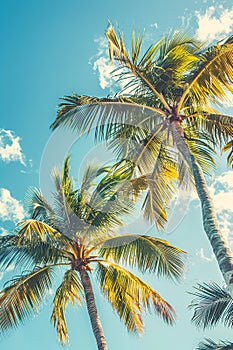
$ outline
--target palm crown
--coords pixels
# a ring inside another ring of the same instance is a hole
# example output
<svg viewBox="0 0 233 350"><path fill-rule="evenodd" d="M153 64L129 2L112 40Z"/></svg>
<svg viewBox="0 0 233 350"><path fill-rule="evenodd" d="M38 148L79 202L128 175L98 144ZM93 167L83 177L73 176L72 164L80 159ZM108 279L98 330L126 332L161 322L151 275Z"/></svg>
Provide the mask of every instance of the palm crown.
<svg viewBox="0 0 233 350"><path fill-rule="evenodd" d="M189 157L181 145L183 138L188 146L189 152L193 155L204 172L208 174L210 166L214 166L214 148L231 139L233 135L232 127L233 121L231 117L222 115L211 106L210 102L219 103L220 98L225 98L227 90L233 91L231 86L233 74L233 37L229 38L223 42L206 49L203 44L181 31L166 36L150 47L142 55L143 36L133 34L131 55L127 50L121 33L117 35L111 24L106 34L108 39L110 58L119 62L115 72L120 82L126 79L127 83L121 93L112 98L101 98L75 95L65 97L60 105L58 115L52 126L53 129L64 124L84 132L96 128L96 137L103 137L109 141L109 146L114 148L121 160L127 161L125 167L130 168L132 176L145 175L151 177L147 183L149 191L144 203L145 215L152 221L156 221L159 227L163 226L167 218L166 209L172 196L165 193L164 187L174 193L177 184L183 183L189 173L190 161ZM123 93L130 91L128 96Z"/></svg>
<svg viewBox="0 0 233 350"><path fill-rule="evenodd" d="M65 316L65 310L68 303L79 304L86 301L93 330L99 349L107 349L95 303L90 277L90 273L93 269L101 290L107 299L123 321L129 331L141 332L143 328L142 312L151 308L169 324L174 322L175 310L156 291L145 282L121 265L126 264L143 272L148 271L176 279L181 276L183 268L182 256L184 252L163 240L144 235L116 234L116 228L123 223L122 217L131 212L133 206L130 200L124 201L120 198L123 187L118 191L119 181L105 176L108 171L107 167L99 169L90 166L86 168L81 186L77 191L69 173L69 158L67 158L61 175L55 170L53 177L56 190L53 194L52 205L48 202L38 190L31 190L28 199L29 211L31 218L20 223L15 234L1 237L0 256L0 263L4 268L13 263L31 270L12 279L9 283L0 293L0 327L3 332L12 327L16 327L21 321L37 311L47 292L51 287L57 270L64 273L62 282L56 291L53 301L52 322L57 329L59 340L63 342L67 341L68 334ZM93 185L99 175L101 180L98 185Z"/></svg>

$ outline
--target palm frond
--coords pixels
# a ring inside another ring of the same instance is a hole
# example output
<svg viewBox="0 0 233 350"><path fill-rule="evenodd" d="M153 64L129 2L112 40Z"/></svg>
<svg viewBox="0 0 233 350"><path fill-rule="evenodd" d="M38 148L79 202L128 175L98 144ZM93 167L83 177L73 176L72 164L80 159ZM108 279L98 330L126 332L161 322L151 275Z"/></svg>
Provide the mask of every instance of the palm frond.
<svg viewBox="0 0 233 350"><path fill-rule="evenodd" d="M62 261L66 256L64 251L60 248L55 245L48 244L47 242L42 242L38 241L36 242L18 243L19 240L17 236L12 236L8 243L9 244L0 244L0 265L2 269L6 269L13 264L17 266L30 267L37 265L50 263L54 264Z"/></svg>
<svg viewBox="0 0 233 350"><path fill-rule="evenodd" d="M210 175L215 167L216 163L214 157L216 153L214 149L211 145L211 141L207 134L203 133L199 131L193 132L192 128L189 128L185 130L185 135L186 141L190 151L194 156L196 160L205 174Z"/></svg>
<svg viewBox="0 0 233 350"><path fill-rule="evenodd" d="M201 342L196 349L199 350L233 350L233 343L228 341L221 341L218 343L217 343L210 339L205 339L205 341Z"/></svg>
<svg viewBox="0 0 233 350"><path fill-rule="evenodd" d="M143 204L142 209L144 210L144 214L145 218L151 222L155 222L158 228L163 228L167 220L167 211L169 204L172 199L175 192L177 188L176 185L176 181L178 178L178 174L176 164L173 160L166 147L161 144L158 156L156 161L151 175L148 181L148 191Z"/></svg>
<svg viewBox="0 0 233 350"><path fill-rule="evenodd" d="M229 151L228 157L227 158L227 162L230 167L231 164L233 168L233 140L232 140L230 141L224 145L224 147L222 149L223 152Z"/></svg>
<svg viewBox="0 0 233 350"><path fill-rule="evenodd" d="M41 268L37 268L32 272L19 276L10 281L12 283L3 289L0 293L0 328L3 333L12 328L16 328L23 320L29 318L33 314L37 313L40 305L45 297L47 292L51 288L52 284L52 278L53 268L50 266L45 266Z"/></svg>
<svg viewBox="0 0 233 350"><path fill-rule="evenodd" d="M226 143L229 139L233 137L233 117L225 115L219 114L207 113L203 112L203 113L188 117L187 122L189 126L203 132L207 134L211 141L214 146L218 146L222 147L222 142Z"/></svg>
<svg viewBox="0 0 233 350"><path fill-rule="evenodd" d="M150 311L152 306L156 314L163 318L164 321L169 324L173 324L174 320L175 312L171 305L167 302L154 290L146 283L130 272L116 264L108 261L98 262L97 277L100 283L100 286L103 292L111 304L114 310L116 311L127 327L128 331L140 332L143 331L143 323L141 315L143 309Z"/></svg>
<svg viewBox="0 0 233 350"><path fill-rule="evenodd" d="M204 283L205 284L199 284L195 287L196 291L194 293L190 293L197 298L191 303L190 308L195 310L192 319L196 326L203 328L209 328L214 326L221 322L227 327L233 327L233 300L227 290L221 287L215 283L208 284Z"/></svg>
<svg viewBox="0 0 233 350"><path fill-rule="evenodd" d="M150 72L156 64L155 57L158 52L161 42L161 40L149 48L143 56L139 62L139 57L141 49L141 45L138 43L143 39L139 39L134 42L134 33L133 36L133 43L132 58L126 49L124 41L123 34L119 33L119 35L117 35L111 23L106 33L109 45L109 56L112 61L117 60L133 74L137 78L136 83L140 88L140 85L144 85L144 89L146 90L146 94L149 94L150 92L154 93L164 107L168 110L170 110L170 108L166 101L160 92L156 89L150 76L147 72L148 71ZM141 90L137 89L136 91L138 92ZM135 83L133 80L132 82L134 85Z"/></svg>
<svg viewBox="0 0 233 350"><path fill-rule="evenodd" d="M68 341L68 331L65 316L65 311L69 302L73 306L77 301L80 305L82 302L82 294L83 288L81 283L78 277L76 272L73 270L69 270L65 272L63 280L61 284L58 288L55 295L53 302L53 310L51 320L58 333L58 337L60 342L67 343Z"/></svg>
<svg viewBox="0 0 233 350"><path fill-rule="evenodd" d="M179 112L184 106L187 97L191 98L193 101L198 103L199 100L204 101L211 99L214 103L218 103L220 99L226 97L226 91L233 92L231 85L233 80L233 36L230 36L225 42L221 43L218 42L216 45L209 48L204 52L200 53L198 56L198 63L189 76L188 86L186 88L179 103L178 110Z"/></svg>
<svg viewBox="0 0 233 350"><path fill-rule="evenodd" d="M165 276L171 278L179 279L182 275L184 267L182 259L185 253L184 251L171 245L170 242L149 236L128 234L130 235L122 235L108 239L103 242L99 252L99 255L106 259L111 259L116 262L128 265L136 268L143 273L147 271L154 273L158 276Z"/></svg>
<svg viewBox="0 0 233 350"><path fill-rule="evenodd" d="M101 98L85 96L80 96L74 93L73 96L67 96L62 98L63 101L59 106L57 117L55 121L51 126L53 130L60 126L67 127L82 133L86 132L88 133L94 129L96 139L108 138L112 134L119 124L130 124L135 125L136 123L135 116L140 115L152 115L156 113L164 116L164 112L158 109L143 104L143 99L133 97L129 98L125 97L111 98Z"/></svg>
<svg viewBox="0 0 233 350"><path fill-rule="evenodd" d="M58 232L53 228L44 222L38 220L30 219L29 220L25 220L19 223L18 226L19 228L17 232L18 240L18 244L20 244L24 242L24 241L31 242L35 242L35 243L39 241L45 242L49 239L55 240L55 242L59 236L60 238L60 233Z"/></svg>

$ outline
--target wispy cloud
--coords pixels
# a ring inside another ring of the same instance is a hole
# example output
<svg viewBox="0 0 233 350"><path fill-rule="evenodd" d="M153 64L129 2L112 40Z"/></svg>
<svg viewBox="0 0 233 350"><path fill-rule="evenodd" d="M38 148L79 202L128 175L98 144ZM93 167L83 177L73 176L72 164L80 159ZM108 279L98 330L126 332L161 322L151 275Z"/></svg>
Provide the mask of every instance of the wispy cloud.
<svg viewBox="0 0 233 350"><path fill-rule="evenodd" d="M204 252L204 249L202 248L201 247L199 251L197 251L196 255L198 256L203 260L207 262L211 262L214 261L214 257L215 259L213 252L210 257L206 256Z"/></svg>
<svg viewBox="0 0 233 350"><path fill-rule="evenodd" d="M97 44L97 54L94 56L90 58L89 62L92 66L94 71L98 72L99 78L99 83L101 88L104 89L109 88L114 82L111 72L112 73L114 67L112 63L108 57L108 45L107 40L105 37L101 36L94 40L95 44Z"/></svg>
<svg viewBox="0 0 233 350"><path fill-rule="evenodd" d="M198 11L196 12L198 29L197 30L197 37L201 40L205 40L210 41L223 39L226 35L232 32L233 26L233 8L225 8L221 5L217 7L211 6L207 8L204 14Z"/></svg>
<svg viewBox="0 0 233 350"><path fill-rule="evenodd" d="M22 220L25 216L25 211L23 206L20 201L12 197L10 192L8 189L2 188L0 190L0 217L3 222L8 220L11 221L16 222Z"/></svg>
<svg viewBox="0 0 233 350"><path fill-rule="evenodd" d="M20 143L20 137L16 136L13 131L10 130L0 129L0 157L4 162L18 161L25 166L25 157L22 151L22 149Z"/></svg>

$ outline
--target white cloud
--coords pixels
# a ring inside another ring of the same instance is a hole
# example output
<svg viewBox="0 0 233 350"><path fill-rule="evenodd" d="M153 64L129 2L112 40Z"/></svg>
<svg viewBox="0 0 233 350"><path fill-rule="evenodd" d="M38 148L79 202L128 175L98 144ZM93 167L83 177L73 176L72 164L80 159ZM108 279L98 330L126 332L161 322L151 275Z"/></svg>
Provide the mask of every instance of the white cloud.
<svg viewBox="0 0 233 350"><path fill-rule="evenodd" d="M2 188L0 190L0 217L2 221L6 221L8 220L16 222L21 220L25 217L25 212L23 207L21 203L16 199L12 197L10 192L8 189Z"/></svg>
<svg viewBox="0 0 233 350"><path fill-rule="evenodd" d="M128 76L124 78L124 80L117 82L118 77L113 73L117 66L116 61L113 65L109 57L108 50L108 46L107 39L103 37L98 38L93 41L98 44L98 51L96 55L89 60L89 63L93 66L93 70L98 72L99 76L99 81L101 89L111 88L113 94L117 88L124 90L124 94L129 94L132 92L132 88L126 86L131 80L132 75L128 74Z"/></svg>
<svg viewBox="0 0 233 350"><path fill-rule="evenodd" d="M233 7L230 9L225 9L221 6L216 7L212 6L206 9L206 13L202 14L198 11L196 12L198 28L197 31L197 37L201 40L208 41L225 39L224 38L226 35L232 32L233 26Z"/></svg>
<svg viewBox="0 0 233 350"><path fill-rule="evenodd" d="M0 157L3 161L8 162L14 161L18 161L22 164L25 165L25 158L22 152L21 146L20 143L20 138L14 134L11 130L0 129Z"/></svg>
<svg viewBox="0 0 233 350"><path fill-rule="evenodd" d="M99 75L99 79L100 87L103 89L109 88L114 82L111 72L113 71L114 67L112 63L108 57L108 45L107 40L105 37L101 36L100 37L94 40L94 41L98 46L98 50L96 55L90 58L89 62L92 66L94 71L97 71Z"/></svg>
<svg viewBox="0 0 233 350"><path fill-rule="evenodd" d="M205 261L210 262L214 261L215 255L214 257L214 253L212 253L210 257L207 257L204 252L204 249L202 248L201 247L199 251L197 251L196 255L200 257L201 259Z"/></svg>
<svg viewBox="0 0 233 350"><path fill-rule="evenodd" d="M233 170L229 170L221 175L217 176L214 180L212 184L209 188L210 194L213 200L214 205L220 226L223 233L228 238L230 242L233 240L233 212L232 208L233 200Z"/></svg>
<svg viewBox="0 0 233 350"><path fill-rule="evenodd" d="M114 67L113 66L109 59L103 56L101 56L94 62L93 66L93 70L98 71L99 75L99 79L100 87L103 89L110 87L113 81L111 73L112 73Z"/></svg>

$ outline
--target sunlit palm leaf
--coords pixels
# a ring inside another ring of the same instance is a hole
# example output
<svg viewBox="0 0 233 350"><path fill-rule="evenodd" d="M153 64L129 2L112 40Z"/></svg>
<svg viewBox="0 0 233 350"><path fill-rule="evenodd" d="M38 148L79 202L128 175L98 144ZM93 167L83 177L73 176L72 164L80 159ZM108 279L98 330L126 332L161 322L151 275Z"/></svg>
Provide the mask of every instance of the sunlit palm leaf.
<svg viewBox="0 0 233 350"><path fill-rule="evenodd" d="M199 284L195 288L197 292L190 293L196 297L197 297L190 306L194 311L193 315L192 320L198 327L206 328L214 326L220 322L229 327L233 327L233 300L230 295L228 291L215 283L208 284L204 283L205 284Z"/></svg>
<svg viewBox="0 0 233 350"><path fill-rule="evenodd" d="M175 313L172 307L154 290L147 284L130 272L116 264L108 261L98 263L97 276L100 282L100 286L109 301L127 327L129 331L141 332L143 329L143 323L140 314L142 309L150 310L153 306L154 312L164 319L168 324L172 324L174 321L174 317Z"/></svg>
<svg viewBox="0 0 233 350"><path fill-rule="evenodd" d="M232 140L227 143L225 145L222 150L224 152L229 151L229 153L227 159L228 165L232 165L233 167L233 140Z"/></svg>
<svg viewBox="0 0 233 350"><path fill-rule="evenodd" d="M104 259L113 259L114 262L126 264L132 267L136 267L139 271L144 272L148 271L154 273L158 276L164 276L177 279L182 276L184 265L182 259L185 252L180 249L173 246L167 241L149 236L139 235L135 235L123 235L112 238L105 241L103 243L99 253Z"/></svg>
<svg viewBox="0 0 233 350"><path fill-rule="evenodd" d="M202 113L202 114L195 116L190 117L187 119L187 123L198 130L203 130L208 136L213 144L213 145L221 147L223 142L227 142L231 138L233 137L233 117L220 114L212 114Z"/></svg>
<svg viewBox="0 0 233 350"><path fill-rule="evenodd" d="M53 268L50 266L44 266L46 267L36 269L28 274L23 275L19 276L11 281L11 284L4 289L0 293L0 328L2 332L6 332L8 329L17 327L23 320L29 317L37 312L39 307L52 285L52 276Z"/></svg>
<svg viewBox="0 0 233 350"><path fill-rule="evenodd" d="M212 99L216 103L218 103L218 99L224 97L227 90L233 93L233 90L231 86L233 74L233 36L230 36L224 43L218 43L199 55L199 60L197 66L189 77L188 85L179 103L178 110L182 108L187 97L191 97L194 101L203 100Z"/></svg>
<svg viewBox="0 0 233 350"><path fill-rule="evenodd" d="M172 159L169 155L165 147L161 145L157 159L154 168L150 177L148 181L148 191L143 204L144 216L151 222L155 222L158 228L163 228L167 220L167 210L170 202L173 196L176 191L175 180L178 179L178 175L176 165Z"/></svg>
<svg viewBox="0 0 233 350"><path fill-rule="evenodd" d="M53 302L53 310L51 320L54 326L57 330L59 339L60 342L67 343L68 339L68 331L65 316L65 311L69 302L73 306L77 301L80 305L82 302L82 294L83 288L81 283L78 277L76 272L73 270L68 270L64 275L63 281L57 290Z"/></svg>
<svg viewBox="0 0 233 350"><path fill-rule="evenodd" d="M18 224L19 228L18 232L17 230L18 241L19 245L25 241L31 242L35 242L39 241L46 242L47 239L52 239L56 240L60 235L56 230L44 222L38 220L28 219L30 220L25 220L21 222Z"/></svg>

